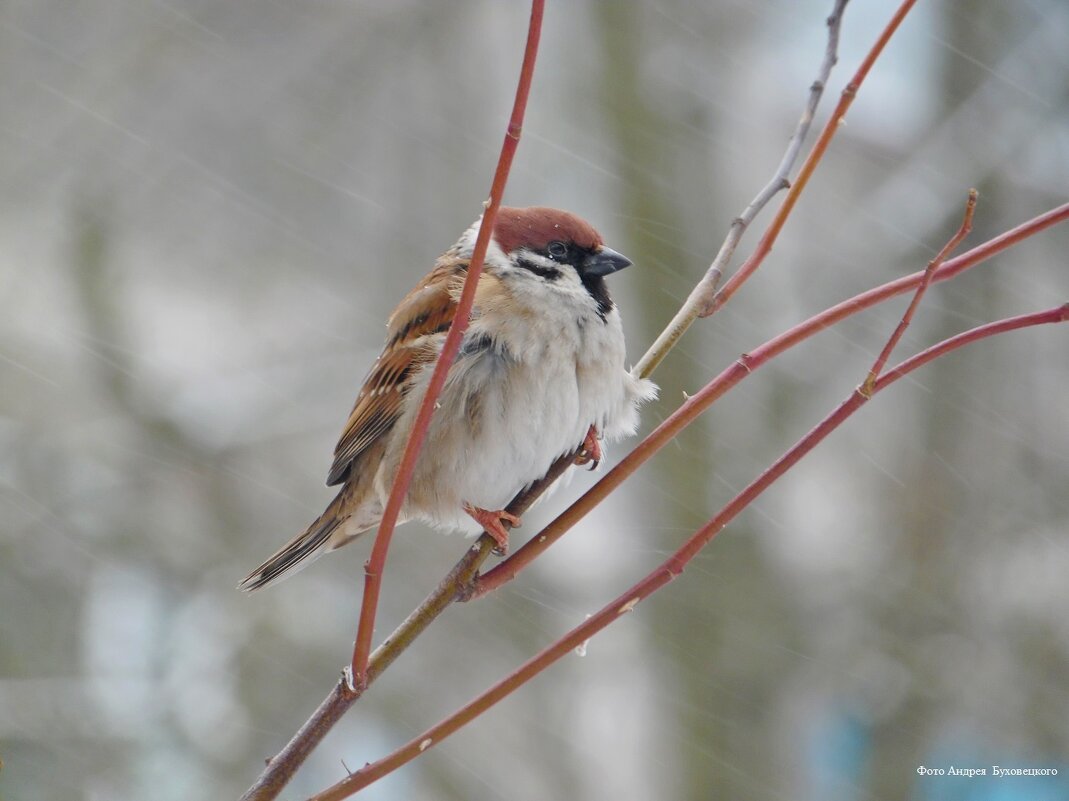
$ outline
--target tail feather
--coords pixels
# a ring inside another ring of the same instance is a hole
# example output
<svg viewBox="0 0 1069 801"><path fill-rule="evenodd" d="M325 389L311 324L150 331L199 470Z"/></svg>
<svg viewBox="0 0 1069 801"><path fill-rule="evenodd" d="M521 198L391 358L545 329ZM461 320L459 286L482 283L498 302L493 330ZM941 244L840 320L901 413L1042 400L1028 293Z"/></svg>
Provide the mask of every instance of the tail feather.
<svg viewBox="0 0 1069 801"><path fill-rule="evenodd" d="M323 554L347 543L377 523L382 511L377 501L368 499L363 503L358 502L355 487L346 484L323 513L304 531L283 546L239 583L238 588L248 592L261 588L306 566Z"/></svg>
<svg viewBox="0 0 1069 801"><path fill-rule="evenodd" d="M247 592L259 589L287 574L306 566L328 550L323 547L332 534L344 522L342 518L324 516L315 521L307 530L290 541L270 557L239 583L238 588Z"/></svg>

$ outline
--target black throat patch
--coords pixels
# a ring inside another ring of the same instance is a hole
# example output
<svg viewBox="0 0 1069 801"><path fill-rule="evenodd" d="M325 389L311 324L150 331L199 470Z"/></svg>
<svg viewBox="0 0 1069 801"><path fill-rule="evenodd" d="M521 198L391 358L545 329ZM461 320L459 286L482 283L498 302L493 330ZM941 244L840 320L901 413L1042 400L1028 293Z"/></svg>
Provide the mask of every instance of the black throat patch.
<svg viewBox="0 0 1069 801"><path fill-rule="evenodd" d="M602 321L605 322L607 314L614 308L614 304L608 292L607 286L603 277L587 274L580 272L580 278L584 287L595 301L597 305L597 312Z"/></svg>

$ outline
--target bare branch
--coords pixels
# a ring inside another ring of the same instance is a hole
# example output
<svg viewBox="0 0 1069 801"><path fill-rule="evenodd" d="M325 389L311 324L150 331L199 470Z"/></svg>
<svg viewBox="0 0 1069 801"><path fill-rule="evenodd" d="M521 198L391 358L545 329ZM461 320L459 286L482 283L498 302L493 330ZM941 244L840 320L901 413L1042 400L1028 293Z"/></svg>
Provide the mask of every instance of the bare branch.
<svg viewBox="0 0 1069 801"><path fill-rule="evenodd" d="M365 583L358 628L350 667L355 687L362 688L367 684L367 669L382 578L391 538L439 395L444 385L448 372L459 350L461 339L468 325L479 277L514 156L519 142L537 54L545 0L533 0L527 41L513 108L480 227L453 322L437 360L406 445L383 515L370 556L365 566Z"/></svg>
<svg viewBox="0 0 1069 801"><path fill-rule="evenodd" d="M706 308L710 307L721 280L723 270L730 261L746 229L756 216L778 192L790 186L789 176L803 145L832 69L836 64L842 17L848 0L836 0L833 10L827 19L828 39L824 57L815 80L811 84L807 102L782 159L770 180L738 217L734 219L716 256L708 269L671 321L634 367L632 373L641 378L648 378L679 339Z"/></svg>
<svg viewBox="0 0 1069 801"><path fill-rule="evenodd" d="M912 299L903 316L874 363L861 387L861 391L870 393L892 352L909 326L915 311L932 281L935 272L971 231L978 195L977 189L970 189L962 222L959 228L938 253L928 264L921 280L918 284Z"/></svg>
<svg viewBox="0 0 1069 801"><path fill-rule="evenodd" d="M715 295L711 303L699 316L706 317L714 313L728 301L741 286L757 269L771 250L782 228L816 168L825 154L831 140L839 128L872 66L917 0L904 0L860 65L854 76L844 89L836 107L802 166L784 201L752 254Z"/></svg>

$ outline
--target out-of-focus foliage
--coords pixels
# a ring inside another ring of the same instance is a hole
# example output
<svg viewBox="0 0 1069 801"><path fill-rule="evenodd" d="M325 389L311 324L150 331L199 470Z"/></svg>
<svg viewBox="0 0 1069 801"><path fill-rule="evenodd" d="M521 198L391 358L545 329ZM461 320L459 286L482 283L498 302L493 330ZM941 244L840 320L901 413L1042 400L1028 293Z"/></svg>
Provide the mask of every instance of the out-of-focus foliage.
<svg viewBox="0 0 1069 801"><path fill-rule="evenodd" d="M0 5L0 798L10 800L235 798L326 693L351 649L366 541L259 595L240 596L234 583L323 507L329 453L394 302L478 213L503 130L527 23L525 3L10 0ZM874 402L749 510L674 584L610 631L367 797L455 799L784 799L1069 798L1069 348L1066 331L1048 327L987 342L919 373ZM560 205L585 215L639 265L613 279L635 359L703 272L728 225L777 164L822 54L828 2L605 2L550 2L529 116L507 202ZM657 375L663 399L646 412L647 429L740 352L846 295L922 267L957 224L968 186L982 191L973 244L1065 200L1069 179L1069 8L1062 0L934 2L918 7L886 52L766 266L722 314L695 327ZM660 559L860 381L905 301L846 322L747 380L518 581L485 601L451 610L384 678L316 753L285 796L299 798L417 733L595 609ZM1069 231L1055 230L929 294L900 352L996 317L1044 308L1066 298ZM465 545L411 524L395 539L379 628L382 637L436 583ZM890 1L858 1L846 12L836 94L893 8ZM917 767L981 766L1061 766L1063 779L917 778ZM527 534L594 479L585 473L525 520Z"/></svg>

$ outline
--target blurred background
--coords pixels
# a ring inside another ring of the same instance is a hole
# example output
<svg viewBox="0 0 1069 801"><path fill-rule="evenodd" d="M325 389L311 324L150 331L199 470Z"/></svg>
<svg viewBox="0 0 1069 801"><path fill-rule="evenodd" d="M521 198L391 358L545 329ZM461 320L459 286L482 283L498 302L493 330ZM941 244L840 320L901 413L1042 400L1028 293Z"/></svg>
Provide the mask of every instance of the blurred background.
<svg viewBox="0 0 1069 801"><path fill-rule="evenodd" d="M235 582L324 508L330 454L366 369L380 350L387 311L480 212L506 122L526 31L526 2L5 0L0 15L0 799L236 799L326 694L351 652L368 538L261 594L241 595ZM1069 331L1047 326L984 342L914 374L864 409L745 513L662 593L453 738L365 794L371 799L1067 799L1069 786ZM604 2L550 2L528 119L506 202L566 207L586 217L638 265L612 281L635 361L712 259L729 223L774 171L823 54L830 0ZM643 414L647 431L741 352L842 298L923 267L958 224L968 187L982 191L972 246L1065 200L1069 186L1069 7L1061 0L932 0L917 7L885 53L766 265L722 313L696 325L655 376L663 396ZM452 609L395 664L316 752L283 797L301 798L416 735L605 603L656 564L859 383L906 304L902 298L830 330L751 376L518 580L486 600ZM900 349L901 356L969 326L1065 301L1069 228L1059 227L930 292ZM461 555L466 543L410 523L394 541L377 635L385 636ZM822 120L896 4L885 0L851 4ZM1055 778L919 777L916 769L992 766L1060 768ZM595 480L584 473L525 519L521 541Z"/></svg>

